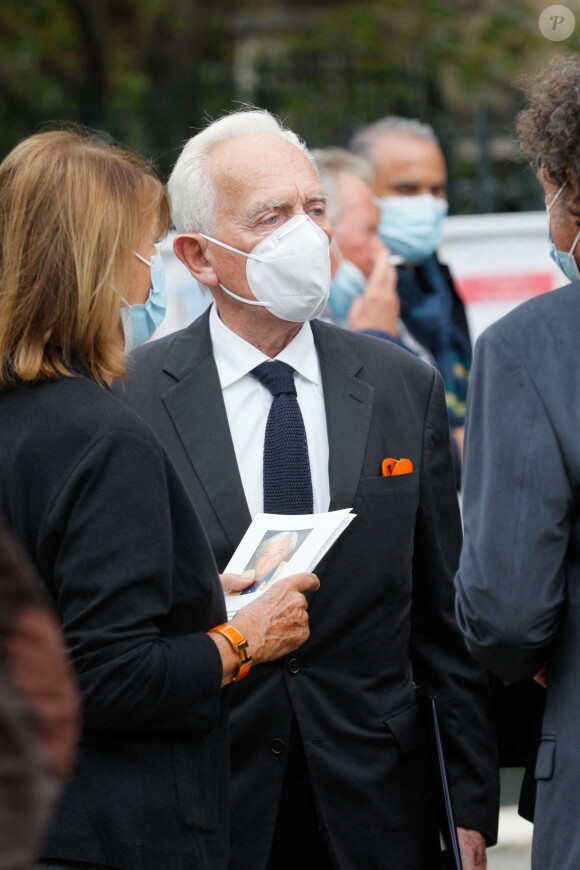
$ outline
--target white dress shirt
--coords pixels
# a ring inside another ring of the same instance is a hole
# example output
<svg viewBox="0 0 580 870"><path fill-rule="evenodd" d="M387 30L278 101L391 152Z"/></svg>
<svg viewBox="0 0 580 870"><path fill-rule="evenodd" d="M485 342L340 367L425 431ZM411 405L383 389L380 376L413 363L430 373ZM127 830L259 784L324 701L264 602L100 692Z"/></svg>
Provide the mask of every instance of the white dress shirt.
<svg viewBox="0 0 580 870"><path fill-rule="evenodd" d="M266 423L273 396L269 390L250 373L253 368L270 358L225 326L219 318L215 304L211 308L209 323L211 340L236 457L247 502L252 517L263 511L263 451ZM295 370L294 377L298 399L305 425L313 489L313 508L315 513L328 511L330 501L328 467L329 450L324 399L319 362L310 325L306 322L297 334L275 359L291 365Z"/></svg>

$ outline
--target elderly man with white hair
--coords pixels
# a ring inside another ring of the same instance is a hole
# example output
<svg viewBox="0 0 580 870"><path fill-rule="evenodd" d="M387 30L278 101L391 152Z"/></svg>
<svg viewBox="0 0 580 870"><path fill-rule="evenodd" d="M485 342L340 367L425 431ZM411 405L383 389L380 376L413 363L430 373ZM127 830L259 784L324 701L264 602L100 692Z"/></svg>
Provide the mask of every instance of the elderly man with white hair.
<svg viewBox="0 0 580 870"><path fill-rule="evenodd" d="M434 785L415 685L437 696L464 869L485 866L485 840L495 842L497 817L497 772L485 679L461 640L453 612L453 578L461 542L461 525L455 491L444 390L438 372L395 344L349 332L316 320L326 305L330 278L329 249L331 229L326 212L326 197L310 154L302 141L266 111L244 110L214 122L186 143L169 181L178 256L214 296L211 309L183 331L149 344L135 354L125 398L151 423L166 446L199 513L222 571L256 513L305 514L352 507L356 517L317 569L322 586L309 604L310 638L298 653L252 672L232 690L231 868L282 868L433 868L441 858Z"/></svg>

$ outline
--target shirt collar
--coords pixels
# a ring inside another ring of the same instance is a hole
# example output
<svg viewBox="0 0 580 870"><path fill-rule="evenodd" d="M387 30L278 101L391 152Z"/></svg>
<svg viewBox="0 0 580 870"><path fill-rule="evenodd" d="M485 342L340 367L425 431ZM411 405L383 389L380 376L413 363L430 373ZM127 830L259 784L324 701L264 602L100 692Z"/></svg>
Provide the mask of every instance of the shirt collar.
<svg viewBox="0 0 580 870"><path fill-rule="evenodd" d="M269 357L227 327L220 319L214 302L211 307L209 319L210 334L214 356L222 389L226 388L246 375L259 364L270 359ZM306 322L292 340L280 353L276 359L291 365L300 375L316 385L320 384L320 367L310 323Z"/></svg>

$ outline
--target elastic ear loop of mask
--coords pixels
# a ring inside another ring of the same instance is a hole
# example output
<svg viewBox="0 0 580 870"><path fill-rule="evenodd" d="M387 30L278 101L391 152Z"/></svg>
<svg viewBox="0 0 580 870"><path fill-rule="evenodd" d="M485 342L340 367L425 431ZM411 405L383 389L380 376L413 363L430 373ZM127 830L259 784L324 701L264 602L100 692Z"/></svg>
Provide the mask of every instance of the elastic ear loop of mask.
<svg viewBox="0 0 580 870"><path fill-rule="evenodd" d="M546 207L549 214L553 206L561 195L568 183L567 179L561 186L552 200ZM572 259L574 251L577 245L580 238L580 230L575 238L571 248L567 255L568 260Z"/></svg>
<svg viewBox="0 0 580 870"><path fill-rule="evenodd" d="M133 254L145 264L153 269L151 260L154 258L147 260L141 255L137 252L133 250ZM159 248L159 244L155 243L157 244L154 245L156 249L156 253L153 257L161 257Z"/></svg>
<svg viewBox="0 0 580 870"><path fill-rule="evenodd" d="M249 253L243 252L216 239L207 235L200 233L203 238L221 247L251 259L261 261L261 258ZM263 303L257 300L251 300L241 297L229 290L220 282L218 282L218 286L225 292L233 298L246 304L264 307L271 307L271 303Z"/></svg>
<svg viewBox="0 0 580 870"><path fill-rule="evenodd" d="M261 262L262 258L253 254L244 252L205 234L201 233L200 234L203 238L223 248L251 259ZM251 300L241 297L229 290L222 284L218 281L218 286L225 292L233 298L246 304L254 305L264 307L271 307L271 303L261 302L257 300Z"/></svg>
<svg viewBox="0 0 580 870"><path fill-rule="evenodd" d="M203 233L199 233L203 238L223 248L239 254L248 258L256 260L260 262L263 261L263 258L250 252L244 252ZM295 221L293 225L290 229L293 229L308 220L308 216L304 215L305 216L296 216L300 218L300 221ZM288 231L288 226L280 227L279 238L283 238ZM265 241L268 237L267 235L263 241ZM288 224L292 223L288 220Z"/></svg>
<svg viewBox="0 0 580 870"><path fill-rule="evenodd" d="M334 237L333 237L330 244L335 255L337 260L339 266L344 260L342 253L339 246Z"/></svg>
<svg viewBox="0 0 580 870"><path fill-rule="evenodd" d="M252 253L244 252L203 233L198 233L205 239L219 246L232 252L237 253L247 258L262 262L263 258ZM219 283L221 289L233 298L246 304L254 305L268 308L272 307L273 303L267 302L261 302L258 300L249 300L239 296L229 290L223 285ZM302 219L294 223L292 229L307 220L309 218L306 216L298 216ZM285 228L282 227L279 234L279 239L285 235Z"/></svg>
<svg viewBox="0 0 580 870"><path fill-rule="evenodd" d="M557 201L568 183L566 179L561 186L550 203L546 207L547 211L550 212L553 206Z"/></svg>

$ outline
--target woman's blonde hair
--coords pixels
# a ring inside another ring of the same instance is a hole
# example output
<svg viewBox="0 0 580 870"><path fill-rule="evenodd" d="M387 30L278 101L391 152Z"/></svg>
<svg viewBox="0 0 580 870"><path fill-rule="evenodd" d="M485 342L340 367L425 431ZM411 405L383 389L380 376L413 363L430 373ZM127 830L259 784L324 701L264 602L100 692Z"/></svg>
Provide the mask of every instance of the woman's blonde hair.
<svg viewBox="0 0 580 870"><path fill-rule="evenodd" d="M23 141L0 163L0 391L18 382L40 381L73 374L79 364L101 382L123 376L123 348L118 335L121 301L129 287L134 250L154 218L159 219L159 232L164 235L169 227L169 199L161 183L141 159L89 131L61 130L40 133Z"/></svg>

